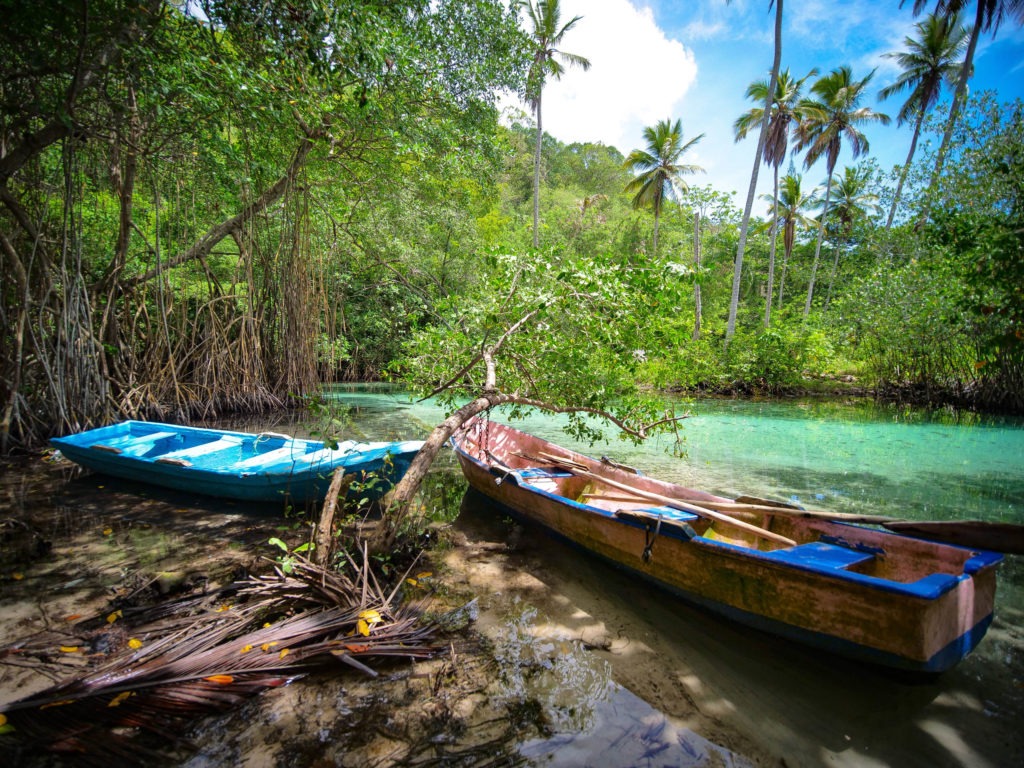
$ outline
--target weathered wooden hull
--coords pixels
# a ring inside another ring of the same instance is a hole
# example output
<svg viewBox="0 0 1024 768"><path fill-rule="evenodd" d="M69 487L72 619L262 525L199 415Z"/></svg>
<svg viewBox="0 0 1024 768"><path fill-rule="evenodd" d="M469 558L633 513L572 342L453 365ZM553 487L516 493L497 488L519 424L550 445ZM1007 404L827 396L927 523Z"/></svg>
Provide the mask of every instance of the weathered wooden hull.
<svg viewBox="0 0 1024 768"><path fill-rule="evenodd" d="M324 498L335 470L342 467L347 474L375 473L379 480L359 492L361 497L376 499L401 479L423 443L418 441L361 443L347 442L332 448L323 443L271 434L261 435L139 421L128 421L52 440L51 444L70 460L99 473L188 492L255 502L289 501L296 504Z"/></svg>
<svg viewBox="0 0 1024 768"><path fill-rule="evenodd" d="M452 440L469 485L518 516L541 525L577 545L666 588L688 600L743 623L822 649L890 668L927 673L943 672L956 664L980 642L992 619L999 555L925 541L857 525L763 513L758 524L795 539L796 547L763 540L737 540L721 524L667 509L643 509L643 503L610 502L586 491L602 483L580 484L571 472L541 470L533 459L542 452L565 457L618 484L629 484L642 492L714 503L729 500L636 475L553 445L499 424L476 421Z"/></svg>

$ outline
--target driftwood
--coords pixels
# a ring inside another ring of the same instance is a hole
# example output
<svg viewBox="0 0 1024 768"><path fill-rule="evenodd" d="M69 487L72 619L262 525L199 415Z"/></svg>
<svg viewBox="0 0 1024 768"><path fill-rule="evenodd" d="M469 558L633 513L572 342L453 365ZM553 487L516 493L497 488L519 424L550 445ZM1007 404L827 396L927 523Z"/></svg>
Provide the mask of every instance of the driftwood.
<svg viewBox="0 0 1024 768"><path fill-rule="evenodd" d="M318 567L327 567L334 547L334 521L339 503L339 499L344 500L350 485L355 478L353 474L345 474L342 468L337 468L334 473L323 505L314 540L315 545L312 560Z"/></svg>

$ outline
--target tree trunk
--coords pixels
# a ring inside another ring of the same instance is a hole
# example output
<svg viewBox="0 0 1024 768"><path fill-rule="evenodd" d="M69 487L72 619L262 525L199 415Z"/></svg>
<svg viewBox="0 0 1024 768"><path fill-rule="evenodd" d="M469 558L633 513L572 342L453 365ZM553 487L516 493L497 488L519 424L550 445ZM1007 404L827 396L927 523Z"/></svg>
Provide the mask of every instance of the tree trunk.
<svg viewBox="0 0 1024 768"><path fill-rule="evenodd" d="M890 230L901 195L916 149L925 114L923 109L919 110L911 143L907 158L901 171L897 186L888 216L885 228L886 232Z"/></svg>
<svg viewBox="0 0 1024 768"><path fill-rule="evenodd" d="M656 207L654 213L654 223L652 247L652 257L657 258L659 225L660 219L660 209Z"/></svg>
<svg viewBox="0 0 1024 768"><path fill-rule="evenodd" d="M728 320L726 332L726 345L734 334L736 322L743 261L753 203L756 192L759 167L762 161L767 129L777 84L781 58L783 0L775 0L776 8L774 56L762 123L759 133L754 163L742 220L736 258L734 264L734 271Z"/></svg>
<svg viewBox="0 0 1024 768"><path fill-rule="evenodd" d="M700 339L701 333L702 307L700 277L701 259L700 216L699 212L694 214L694 262L695 268L694 289L695 311L695 321L692 339L696 341Z"/></svg>
<svg viewBox="0 0 1024 768"><path fill-rule="evenodd" d="M533 192L534 190L533 211L533 248L539 248L539 196L541 156L543 131L542 126L542 92L538 92L536 109L537 125L537 133L535 146Z"/></svg>
<svg viewBox="0 0 1024 768"><path fill-rule="evenodd" d="M784 254L783 265L780 278L779 293L778 308L781 312L783 306L784 290L784 283L789 259L791 255L791 248L787 244L784 249Z"/></svg>
<svg viewBox="0 0 1024 768"><path fill-rule="evenodd" d="M370 552L384 552L393 547L405 519L411 507L411 503L437 455L457 429L474 416L504 402L511 402L515 397L494 391L477 398L458 409L433 430L412 462L407 472L395 489L388 509L385 514L384 523L369 545Z"/></svg>
<svg viewBox="0 0 1024 768"><path fill-rule="evenodd" d="M819 224L818 234L813 264L808 289L808 293L803 315L805 319L809 316L813 296L816 274L819 263L820 255L824 232L826 218L830 201L831 185L833 173L831 168L827 180L826 196Z"/></svg>
<svg viewBox="0 0 1024 768"><path fill-rule="evenodd" d="M236 215L214 226L203 235L187 250L165 261L162 266L158 266L123 283L126 288L147 282L157 276L161 271L175 267L193 260L205 258L219 242L241 228L258 214L282 197L294 181L314 145L317 133L303 138L283 176L249 205Z"/></svg>
<svg viewBox="0 0 1024 768"><path fill-rule="evenodd" d="M830 304L835 277L837 273L838 265L841 254L841 249L838 244L834 247L835 253L834 262L831 272L823 310L827 312Z"/></svg>
<svg viewBox="0 0 1024 768"><path fill-rule="evenodd" d="M334 521L340 498L342 505L350 485L355 478L355 474L345 474L344 469L339 467L334 473L322 509L318 523L314 540L314 549L312 559L315 564L324 568L328 567L334 544Z"/></svg>
<svg viewBox="0 0 1024 768"><path fill-rule="evenodd" d="M935 167L933 171L929 186L929 197L933 194L944 166L945 159L960 110L967 93L967 83L972 72L973 60L984 19L985 4L979 0L976 4L977 8L975 23L972 28L968 47L954 94L942 141L937 154ZM926 200L919 223L923 224L927 219L930 207L930 200Z"/></svg>
<svg viewBox="0 0 1024 768"><path fill-rule="evenodd" d="M770 327L771 315L771 309L774 293L774 276L776 252L777 248L778 210L779 168L778 164L773 164L773 215L770 233L770 251L764 323L765 328Z"/></svg>

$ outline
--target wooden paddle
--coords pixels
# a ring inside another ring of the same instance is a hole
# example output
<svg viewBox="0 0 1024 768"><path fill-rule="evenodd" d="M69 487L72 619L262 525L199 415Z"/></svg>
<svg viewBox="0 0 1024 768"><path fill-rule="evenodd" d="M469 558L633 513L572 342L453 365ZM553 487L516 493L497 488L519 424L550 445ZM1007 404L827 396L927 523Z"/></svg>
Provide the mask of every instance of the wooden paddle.
<svg viewBox="0 0 1024 768"><path fill-rule="evenodd" d="M893 532L933 541L948 543L969 548L987 550L1009 554L1024 554L1024 526L1018 524L973 520L921 521L874 515L864 515L804 509L794 504L745 495L737 497L733 502L714 502L699 500L699 507L706 512L717 510L720 514L715 519L729 521L728 512L759 512L849 523L879 525ZM588 472L586 466L574 460L541 451L545 459L589 476L627 493L632 497L605 497L619 501L646 501L652 499L647 493ZM665 505L699 514L697 505L687 500L670 499L656 494ZM744 523L738 526L770 533L764 529ZM673 501L690 506L673 507Z"/></svg>
<svg viewBox="0 0 1024 768"><path fill-rule="evenodd" d="M754 504L735 501L713 501L683 498L684 502L696 502L707 508L727 513L758 513L777 514L797 517L816 518L855 523L871 523L880 524L884 521L902 522L904 518L889 518L872 515L865 515L846 513L833 513L822 511L806 510L790 507L777 507L768 503L762 504ZM592 498L604 498L611 501L628 502L641 502L646 500L634 496L602 494L582 494Z"/></svg>
<svg viewBox="0 0 1024 768"><path fill-rule="evenodd" d="M832 514L807 510L790 504L741 495L736 501L749 501L795 511L804 515L849 522L860 522L879 525L894 532L928 540L952 544L969 548L987 550L1009 554L1024 554L1024 526L1018 524L975 520L957 520L927 521L865 515L859 521L855 515Z"/></svg>
<svg viewBox="0 0 1024 768"><path fill-rule="evenodd" d="M542 452L546 458L579 476L603 483L646 500L654 501L661 505L688 512L752 533L758 536L790 546L797 545L794 540L759 527L692 503L676 499L652 492L640 490L591 472L578 462Z"/></svg>

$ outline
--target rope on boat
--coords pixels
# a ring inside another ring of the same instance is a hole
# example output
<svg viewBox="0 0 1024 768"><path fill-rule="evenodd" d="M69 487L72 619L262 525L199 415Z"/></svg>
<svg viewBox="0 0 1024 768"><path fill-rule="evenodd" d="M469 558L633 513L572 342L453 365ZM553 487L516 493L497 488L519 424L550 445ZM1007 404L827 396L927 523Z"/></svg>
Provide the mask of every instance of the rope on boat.
<svg viewBox="0 0 1024 768"><path fill-rule="evenodd" d="M642 555L642 559L645 564L651 561L653 546L654 542L660 533L662 519L659 517L654 527L652 536L652 530L650 526L645 526L645 546Z"/></svg>

